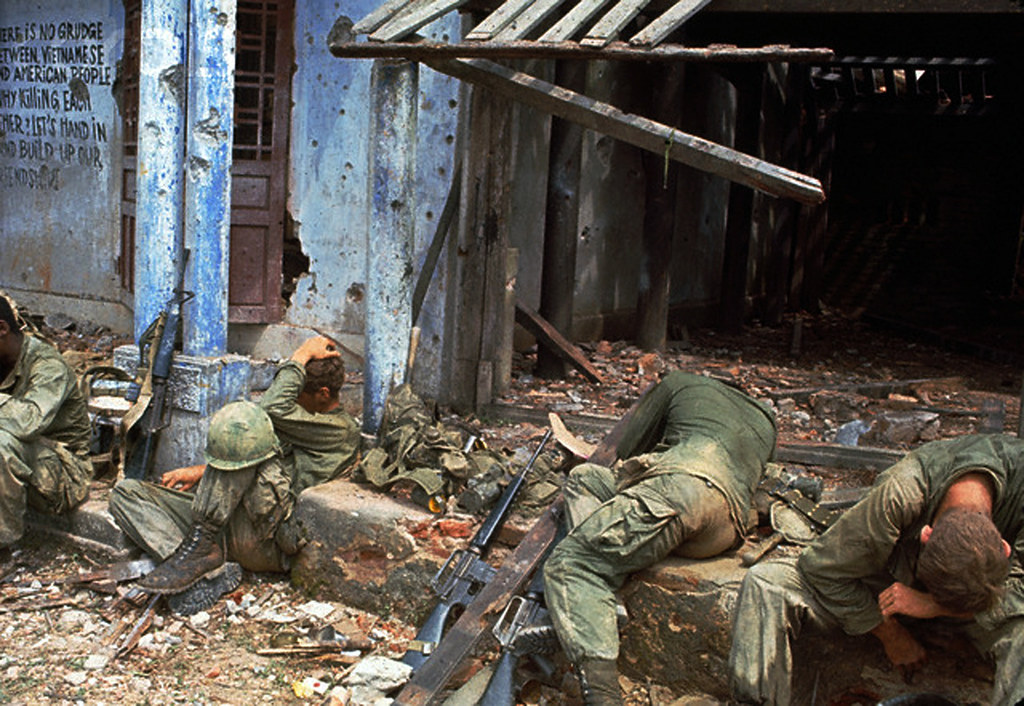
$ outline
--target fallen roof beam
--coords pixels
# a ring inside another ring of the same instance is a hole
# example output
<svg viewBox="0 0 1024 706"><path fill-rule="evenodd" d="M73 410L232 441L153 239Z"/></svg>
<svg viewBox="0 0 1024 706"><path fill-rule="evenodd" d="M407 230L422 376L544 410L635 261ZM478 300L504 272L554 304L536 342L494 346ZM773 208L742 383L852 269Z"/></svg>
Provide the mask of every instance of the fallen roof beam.
<svg viewBox="0 0 1024 706"><path fill-rule="evenodd" d="M485 59L426 61L434 70L481 86L585 127L706 172L714 174L774 196L787 197L808 204L819 204L826 198L819 180L639 116L625 113L618 108L486 60Z"/></svg>
<svg viewBox="0 0 1024 706"><path fill-rule="evenodd" d="M328 40L332 55L343 58L403 58L415 61L461 58L520 59L590 59L729 63L752 62L825 63L833 61L834 51L828 48L795 48L784 45L770 45L762 47L739 47L732 45L715 45L707 47L691 47L669 44L652 47L633 46L622 41L613 42L603 48L589 47L570 41L551 42L526 40L444 43L425 40L414 42L356 42L340 37Z"/></svg>
<svg viewBox="0 0 1024 706"><path fill-rule="evenodd" d="M591 362L585 357L580 349L570 341L545 319L528 307L517 301L515 312L515 321L521 325L543 345L581 372L589 381L603 383L604 379Z"/></svg>

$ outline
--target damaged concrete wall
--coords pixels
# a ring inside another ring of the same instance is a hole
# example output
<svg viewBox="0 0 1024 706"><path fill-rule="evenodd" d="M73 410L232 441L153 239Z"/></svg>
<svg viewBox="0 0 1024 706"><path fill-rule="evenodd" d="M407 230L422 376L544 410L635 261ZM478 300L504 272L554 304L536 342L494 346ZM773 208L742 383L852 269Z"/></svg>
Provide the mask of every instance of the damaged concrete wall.
<svg viewBox="0 0 1024 706"><path fill-rule="evenodd" d="M362 334L365 311L366 253L370 210L368 182L370 107L369 93L371 61L335 59L328 51L326 37L340 15L357 21L379 4L377 0L351 0L341 3L297 3L295 28L296 66L292 85L291 160L289 215L304 253L309 259L308 271L299 278L285 317L285 324L314 326L342 334ZM418 268L433 237L451 181L458 102L458 81L421 67L418 130L415 242ZM439 358L443 342L443 308L444 268L437 268L418 323L423 330L417 357L416 382L424 394L437 395L439 386ZM431 25L425 35L442 42L458 32L457 18L452 16Z"/></svg>
<svg viewBox="0 0 1024 706"><path fill-rule="evenodd" d="M73 4L56 0L4 0L0 5L0 244L0 284L24 306L36 311L59 312L122 330L131 330L131 310L122 303L116 260L120 225L122 126L118 103L117 66L122 53L124 7L119 0L82 0Z"/></svg>

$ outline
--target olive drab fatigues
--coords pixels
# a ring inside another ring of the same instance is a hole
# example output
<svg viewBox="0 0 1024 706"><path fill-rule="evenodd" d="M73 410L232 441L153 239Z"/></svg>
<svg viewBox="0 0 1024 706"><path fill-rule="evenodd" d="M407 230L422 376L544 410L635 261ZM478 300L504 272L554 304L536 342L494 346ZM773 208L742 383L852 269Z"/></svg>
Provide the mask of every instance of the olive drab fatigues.
<svg viewBox="0 0 1024 706"><path fill-rule="evenodd" d="M546 601L562 645L571 661L579 663L586 659L616 659L618 646L615 593L628 575L675 553L697 558L709 557L735 546L749 527L752 495L774 450L776 434L774 418L769 408L727 385L702 376L673 371L646 395L637 408L617 451L620 458L630 457L614 472L601 466L585 463L571 472L565 486L567 536L556 546L544 567Z"/></svg>
<svg viewBox="0 0 1024 706"><path fill-rule="evenodd" d="M23 535L25 510L28 505L45 512L62 513L74 508L86 498L93 472L88 453L90 441L90 424L86 404L77 384L75 373L52 345L26 334L18 361L5 380L0 381L0 548L16 541Z"/></svg>
<svg viewBox="0 0 1024 706"><path fill-rule="evenodd" d="M279 369L272 384L259 403L271 419L282 452L254 466L234 471L224 471L208 466L194 494L174 490L153 483L126 479L117 484L111 496L110 509L118 523L133 540L161 562L173 554L192 525L197 522L223 528L229 556L252 571L278 571L287 568L286 556L297 551L288 523L295 501L302 490L335 478L356 459L359 442L359 431L354 419L340 408L328 413L309 413L295 402L305 383L305 369L299 364L290 360Z"/></svg>
<svg viewBox="0 0 1024 706"><path fill-rule="evenodd" d="M793 701L789 676L792 672L791 635L798 635L802 629L840 629L851 635L868 633L883 621L877 602L877 593L897 581L923 590L915 578L921 527L932 522L935 511L953 482L968 472L982 472L993 480L993 523L1013 549L1006 594L997 606L965 623L964 629L982 651L993 655L998 663L992 704L1017 704L1024 695L1024 575L1020 557L1024 551L1024 440L1002 435L975 435L925 444L879 475L870 493L795 559L765 562L750 569L742 584L735 612L730 666L732 695L741 701L785 706Z"/></svg>

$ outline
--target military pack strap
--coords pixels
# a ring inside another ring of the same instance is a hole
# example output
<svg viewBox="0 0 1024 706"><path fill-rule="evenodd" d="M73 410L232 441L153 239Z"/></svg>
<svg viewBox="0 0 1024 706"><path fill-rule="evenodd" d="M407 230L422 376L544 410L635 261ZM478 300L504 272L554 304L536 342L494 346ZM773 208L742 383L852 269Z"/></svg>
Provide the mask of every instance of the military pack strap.
<svg viewBox="0 0 1024 706"><path fill-rule="evenodd" d="M781 500L811 521L820 532L829 528L842 514L840 510L825 507L807 497L796 488L782 486L768 491L770 495Z"/></svg>

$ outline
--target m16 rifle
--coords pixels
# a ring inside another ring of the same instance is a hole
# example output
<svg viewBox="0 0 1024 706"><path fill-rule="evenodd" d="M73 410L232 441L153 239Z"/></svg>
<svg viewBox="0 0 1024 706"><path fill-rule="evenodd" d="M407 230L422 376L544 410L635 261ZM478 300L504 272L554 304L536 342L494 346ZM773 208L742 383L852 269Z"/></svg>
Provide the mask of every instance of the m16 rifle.
<svg viewBox="0 0 1024 706"><path fill-rule="evenodd" d="M177 279L177 285L165 308L142 336L139 343L140 369L148 369L148 380L133 385L125 397L135 405L126 419L129 443L124 466L124 477L136 479L147 479L152 469L160 432L168 425L165 420L168 382L172 365L178 330L182 316L182 305L194 295L184 290L184 279L190 251L185 249Z"/></svg>
<svg viewBox="0 0 1024 706"><path fill-rule="evenodd" d="M484 556L507 518L513 503L527 476L551 436L549 429L525 467L506 487L496 504L467 547L453 552L445 563L433 578L432 586L439 598L439 602L422 626L401 660L416 670L426 661L441 639L452 610L459 606L466 607L495 574L495 569L484 560Z"/></svg>
<svg viewBox="0 0 1024 706"><path fill-rule="evenodd" d="M528 654L538 660L540 656L533 651L534 645L524 645L521 636L524 628L540 623L548 613L543 600L544 586L543 572L542 567L537 569L531 582L523 595L513 597L499 617L492 630L501 647L501 651L485 690L479 701L480 706L515 706L514 675L520 659Z"/></svg>

